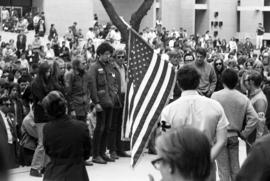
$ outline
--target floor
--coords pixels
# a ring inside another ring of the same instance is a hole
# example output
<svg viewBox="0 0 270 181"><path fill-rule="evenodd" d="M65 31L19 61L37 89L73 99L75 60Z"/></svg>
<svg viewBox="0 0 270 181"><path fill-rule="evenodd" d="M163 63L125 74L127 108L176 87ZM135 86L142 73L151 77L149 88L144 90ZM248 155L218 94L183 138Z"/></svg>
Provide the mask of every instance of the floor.
<svg viewBox="0 0 270 181"><path fill-rule="evenodd" d="M130 158L121 158L114 163L110 163L106 165L94 164L96 165L87 168L88 175L91 181L127 181L149 181L148 177L149 173L153 175L156 181L160 180L160 173L152 167L151 162L156 156L145 154L141 159L138 165L133 170L130 166ZM24 168L15 169L11 171L11 176L10 181L42 181L42 178L29 177L29 173L30 167L22 167ZM240 142L240 149L239 153L240 159L240 163L241 165L246 157L245 146L243 142Z"/></svg>

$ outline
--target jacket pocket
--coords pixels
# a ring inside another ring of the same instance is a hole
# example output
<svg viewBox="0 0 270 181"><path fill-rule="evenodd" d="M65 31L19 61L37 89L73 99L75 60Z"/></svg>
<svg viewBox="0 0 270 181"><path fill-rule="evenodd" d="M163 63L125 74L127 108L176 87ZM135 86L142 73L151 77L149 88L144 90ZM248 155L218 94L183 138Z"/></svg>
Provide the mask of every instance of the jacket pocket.
<svg viewBox="0 0 270 181"><path fill-rule="evenodd" d="M101 87L105 86L106 82L106 77L104 69L101 68L99 69L98 70L97 83L99 87Z"/></svg>

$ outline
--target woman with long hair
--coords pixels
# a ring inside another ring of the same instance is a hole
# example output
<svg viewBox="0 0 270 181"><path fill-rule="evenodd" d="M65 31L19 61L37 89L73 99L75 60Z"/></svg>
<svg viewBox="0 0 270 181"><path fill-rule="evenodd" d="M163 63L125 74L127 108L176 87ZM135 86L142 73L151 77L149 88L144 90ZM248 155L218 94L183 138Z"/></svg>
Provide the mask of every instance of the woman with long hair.
<svg viewBox="0 0 270 181"><path fill-rule="evenodd" d="M35 121L38 134L38 144L34 154L31 166L30 174L31 176L42 177L42 171L45 167L46 161L46 157L43 145L43 129L45 125L49 120L49 116L46 114L44 109L41 103L43 99L48 93L54 89L52 84L51 77L51 69L50 65L46 62L45 62L40 65L37 77L33 80L31 87L31 90L33 98L33 103L34 121Z"/></svg>
<svg viewBox="0 0 270 181"><path fill-rule="evenodd" d="M223 86L221 78L222 73L225 68L223 60L221 57L217 57L214 61L213 65L214 67L215 72L217 77L217 81L215 91L219 91L219 90L223 89Z"/></svg>

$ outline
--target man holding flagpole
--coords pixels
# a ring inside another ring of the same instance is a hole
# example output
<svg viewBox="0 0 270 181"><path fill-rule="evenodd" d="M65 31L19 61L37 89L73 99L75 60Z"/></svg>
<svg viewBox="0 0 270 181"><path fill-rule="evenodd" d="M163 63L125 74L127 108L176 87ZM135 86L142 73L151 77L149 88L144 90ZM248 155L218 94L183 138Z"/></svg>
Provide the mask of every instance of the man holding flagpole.
<svg viewBox="0 0 270 181"><path fill-rule="evenodd" d="M123 119L123 128L122 133L124 138L129 138L131 143L131 164L133 168L140 158L153 130L157 124L161 112L166 104L175 80L175 70L169 62L161 59L161 56L154 51L151 46L140 37L131 27L129 30L128 59L128 80Z"/></svg>

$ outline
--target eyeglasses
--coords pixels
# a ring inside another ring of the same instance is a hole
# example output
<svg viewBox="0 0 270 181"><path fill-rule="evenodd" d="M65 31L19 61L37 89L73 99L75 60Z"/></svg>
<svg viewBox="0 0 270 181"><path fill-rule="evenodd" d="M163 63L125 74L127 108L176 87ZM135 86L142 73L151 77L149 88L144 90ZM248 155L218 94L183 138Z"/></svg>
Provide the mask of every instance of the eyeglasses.
<svg viewBox="0 0 270 181"><path fill-rule="evenodd" d="M118 59L122 59L126 57L125 56L117 56Z"/></svg>
<svg viewBox="0 0 270 181"><path fill-rule="evenodd" d="M164 161L164 159L160 157L161 158L154 159L156 160L151 161L151 163L155 169L159 170L162 162Z"/></svg>

